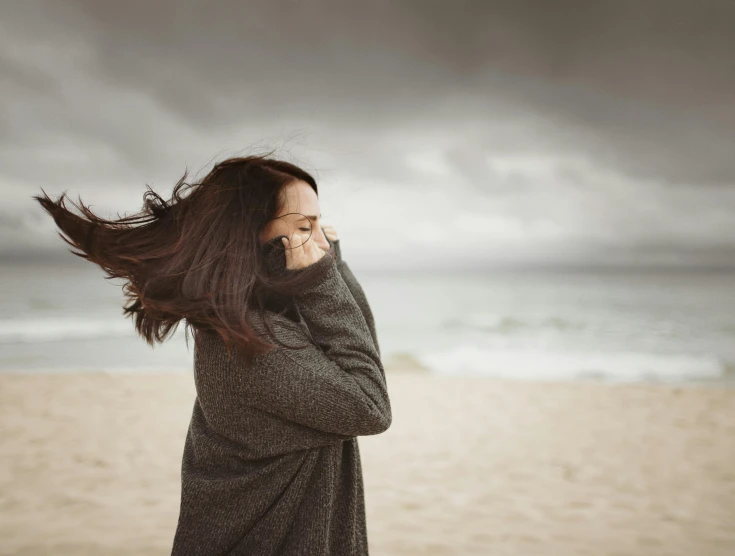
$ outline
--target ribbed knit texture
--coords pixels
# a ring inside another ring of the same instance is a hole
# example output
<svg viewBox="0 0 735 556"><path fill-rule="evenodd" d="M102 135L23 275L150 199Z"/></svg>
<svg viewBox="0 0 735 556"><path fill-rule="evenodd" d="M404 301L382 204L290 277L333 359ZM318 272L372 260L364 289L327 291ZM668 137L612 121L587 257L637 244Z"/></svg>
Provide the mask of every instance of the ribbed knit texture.
<svg viewBox="0 0 735 556"><path fill-rule="evenodd" d="M229 361L224 343L215 332L202 333L194 348L194 375L197 394L183 452L180 513L171 556L255 555L260 556L367 556L368 550L362 471L357 436L378 434L389 428L392 419L389 397L372 313L363 290L341 256L339 241L333 242L335 263L320 282L290 299L300 316L300 323L273 312L273 332L288 345L311 344L302 350L279 347L256 358L249 368L234 354ZM265 333L265 324L253 315L253 326ZM333 256L330 251L314 264L326 265Z"/></svg>

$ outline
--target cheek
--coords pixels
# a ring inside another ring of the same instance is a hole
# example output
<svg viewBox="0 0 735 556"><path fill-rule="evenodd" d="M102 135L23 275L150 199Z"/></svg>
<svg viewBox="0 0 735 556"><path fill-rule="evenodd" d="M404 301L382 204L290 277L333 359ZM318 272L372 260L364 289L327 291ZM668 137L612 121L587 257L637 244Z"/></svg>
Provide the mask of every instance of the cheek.
<svg viewBox="0 0 735 556"><path fill-rule="evenodd" d="M273 221L270 236L275 237L281 235L285 235L290 237L293 230L291 225L287 222L281 219Z"/></svg>

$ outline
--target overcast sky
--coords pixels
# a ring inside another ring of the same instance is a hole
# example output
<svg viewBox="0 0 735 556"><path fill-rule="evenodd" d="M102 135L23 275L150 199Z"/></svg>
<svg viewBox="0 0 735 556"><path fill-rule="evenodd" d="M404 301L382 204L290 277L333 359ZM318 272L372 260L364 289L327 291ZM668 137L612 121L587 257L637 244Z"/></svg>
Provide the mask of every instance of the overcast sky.
<svg viewBox="0 0 735 556"><path fill-rule="evenodd" d="M735 266L735 1L488 1L282 2L21 1L0 3L0 258L74 259L49 218L30 197L43 189L54 196L66 191L108 217L140 210L146 183L166 197L186 168L201 178L217 159L277 148L276 155L311 170L319 183L323 220L340 232L345 259L363 267L491 267L502 264Z"/></svg>

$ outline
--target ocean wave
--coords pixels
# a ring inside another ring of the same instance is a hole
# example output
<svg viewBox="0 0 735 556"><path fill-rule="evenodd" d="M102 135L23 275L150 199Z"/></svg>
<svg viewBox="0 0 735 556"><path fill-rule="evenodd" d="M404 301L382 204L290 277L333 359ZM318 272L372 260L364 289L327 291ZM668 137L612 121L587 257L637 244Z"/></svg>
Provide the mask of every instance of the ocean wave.
<svg viewBox="0 0 735 556"><path fill-rule="evenodd" d="M471 329L502 334L512 334L519 331L531 329L551 329L559 331L583 330L589 327L586 323L553 316L537 319L539 320L522 319L515 317L480 313L482 314L468 315L460 319L449 319L443 322L442 326L446 328L464 329Z"/></svg>
<svg viewBox="0 0 735 556"><path fill-rule="evenodd" d="M717 357L701 355L674 355L628 352L607 353L593 352L559 352L502 350L471 345L460 345L448 350L423 353L415 355L421 363L438 374L451 375L471 375L492 376L504 378L535 380L594 379L609 381L672 381L722 378L731 364L723 362Z"/></svg>
<svg viewBox="0 0 735 556"><path fill-rule="evenodd" d="M122 318L113 320L100 318L80 317L50 318L46 317L41 319L10 319L0 320L0 344L51 342L69 340L90 340L102 338L115 338L133 336L137 334L132 320ZM179 333L181 327L176 331Z"/></svg>

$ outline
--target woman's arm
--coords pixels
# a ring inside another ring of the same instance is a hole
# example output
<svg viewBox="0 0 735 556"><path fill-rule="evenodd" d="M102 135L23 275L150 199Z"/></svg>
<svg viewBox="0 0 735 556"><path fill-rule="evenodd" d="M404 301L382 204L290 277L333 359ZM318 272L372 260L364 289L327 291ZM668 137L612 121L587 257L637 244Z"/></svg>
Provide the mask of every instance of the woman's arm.
<svg viewBox="0 0 735 556"><path fill-rule="evenodd" d="M385 376L380 356L372 337L372 332L362 311L341 273L340 265L336 261L318 284L294 296L294 301L308 327L308 331L315 343L304 349L290 349L279 346L265 354L255 356L253 366L242 370L245 389L243 403L289 421L344 438L382 433L390 426L392 417ZM301 345L308 341L307 333L299 325L281 317L275 331L286 344ZM331 256L328 252L316 264L329 264Z"/></svg>
<svg viewBox="0 0 735 556"><path fill-rule="evenodd" d="M340 268L340 272L351 293L361 310L368 326L376 349L380 357L380 350L373 313L363 289L347 264L342 258L340 239L332 240L325 234L329 243L334 246L336 257L336 262Z"/></svg>

